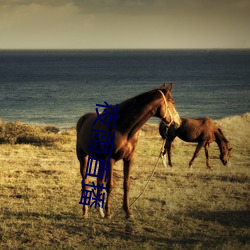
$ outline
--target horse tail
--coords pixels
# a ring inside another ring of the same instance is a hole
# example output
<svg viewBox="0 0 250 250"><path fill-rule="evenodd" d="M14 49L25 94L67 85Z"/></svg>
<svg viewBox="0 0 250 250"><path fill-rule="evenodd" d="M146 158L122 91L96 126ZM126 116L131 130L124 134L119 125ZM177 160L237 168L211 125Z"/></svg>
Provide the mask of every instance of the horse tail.
<svg viewBox="0 0 250 250"><path fill-rule="evenodd" d="M167 139L168 135L167 137L167 129L162 120L159 125L159 132L162 138L163 139Z"/></svg>
<svg viewBox="0 0 250 250"><path fill-rule="evenodd" d="M91 113L87 113L83 115L78 121L76 127L76 131L78 134L80 130L82 126L82 125L85 120L90 114Z"/></svg>
<svg viewBox="0 0 250 250"><path fill-rule="evenodd" d="M82 125L84 118L84 116L82 116L78 121L76 127L76 132L78 133Z"/></svg>
<svg viewBox="0 0 250 250"><path fill-rule="evenodd" d="M86 155L86 154L82 148L80 142L81 141L80 134L81 129L84 122L86 120L87 114L86 114L82 116L78 121L76 125L76 151L77 157L80 162L82 162L83 156Z"/></svg>

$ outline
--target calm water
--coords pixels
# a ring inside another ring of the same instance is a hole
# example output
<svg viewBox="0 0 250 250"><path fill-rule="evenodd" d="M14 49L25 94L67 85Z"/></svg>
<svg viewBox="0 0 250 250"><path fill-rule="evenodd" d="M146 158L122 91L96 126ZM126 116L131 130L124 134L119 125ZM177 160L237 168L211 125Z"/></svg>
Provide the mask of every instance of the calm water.
<svg viewBox="0 0 250 250"><path fill-rule="evenodd" d="M44 123L54 124L63 128L74 125L79 117L86 112L95 111L95 104L105 102L115 104L135 95L159 86L164 82L174 82L173 96L176 101L176 107L181 116L192 117L209 116L216 119L231 115L242 114L250 111L250 50L226 50L218 51L208 50L194 51L190 50L164 51L27 51L0 51L0 119L8 121L19 120L26 122L39 124ZM151 122L157 122L154 118Z"/></svg>

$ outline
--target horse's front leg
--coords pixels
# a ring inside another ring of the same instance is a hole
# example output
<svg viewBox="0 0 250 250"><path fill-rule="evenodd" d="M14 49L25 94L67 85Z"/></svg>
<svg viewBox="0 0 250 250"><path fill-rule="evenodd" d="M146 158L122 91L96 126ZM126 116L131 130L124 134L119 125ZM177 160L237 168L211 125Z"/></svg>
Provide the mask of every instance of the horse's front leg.
<svg viewBox="0 0 250 250"><path fill-rule="evenodd" d="M193 156L190 162L189 161L189 166L191 169L194 160L198 155L199 152L204 145L205 143L206 142L203 141L199 142L197 146Z"/></svg>
<svg viewBox="0 0 250 250"><path fill-rule="evenodd" d="M104 184L105 176L101 177L103 178L97 178L97 184L98 188L97 188L98 190L97 195L99 195L99 197L97 197L98 201L98 206L100 217L103 218L105 217L105 215L103 211L103 207L104 203L105 193L104 188L107 186Z"/></svg>
<svg viewBox="0 0 250 250"><path fill-rule="evenodd" d="M87 155L83 154L81 155L79 155L80 167L80 171L82 178L82 195L86 198L83 198L83 202L81 199L81 201L83 205L83 214L84 218L88 218L88 205L85 205L88 203L86 199L87 199L88 186L85 186L89 184L88 179L87 177L85 180L85 176L87 164Z"/></svg>
<svg viewBox="0 0 250 250"><path fill-rule="evenodd" d="M211 169L210 161L209 152L209 143L207 143L205 144L205 148L206 162L207 168Z"/></svg>
<svg viewBox="0 0 250 250"><path fill-rule="evenodd" d="M130 174L131 172L134 159L133 155L129 158L131 159L123 159L124 163L124 192L123 207L124 211L125 209L126 214L126 218L133 218L133 216L132 212L129 207L129 199L130 181Z"/></svg>
<svg viewBox="0 0 250 250"><path fill-rule="evenodd" d="M109 168L110 166L110 171L108 172L107 185L106 184L107 190L107 196L105 208L105 216L106 218L110 218L111 216L111 195L113 188L114 184L113 177L113 167L115 163L115 160L111 158L110 159L110 163Z"/></svg>
<svg viewBox="0 0 250 250"><path fill-rule="evenodd" d="M166 158L167 146L167 142L165 138L163 141L161 152L160 155L161 159L162 158L164 166L167 167Z"/></svg>
<svg viewBox="0 0 250 250"><path fill-rule="evenodd" d="M171 159L171 153L172 145L172 141L168 141L167 139L166 144L167 151L168 157L168 165L171 167L173 167Z"/></svg>

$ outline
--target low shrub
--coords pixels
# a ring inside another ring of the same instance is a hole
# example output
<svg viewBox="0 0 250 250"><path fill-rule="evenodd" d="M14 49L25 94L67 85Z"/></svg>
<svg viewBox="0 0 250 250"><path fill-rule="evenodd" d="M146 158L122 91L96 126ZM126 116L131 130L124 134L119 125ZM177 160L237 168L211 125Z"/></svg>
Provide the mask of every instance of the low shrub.
<svg viewBox="0 0 250 250"><path fill-rule="evenodd" d="M59 129L53 126L48 126L44 127L40 126L36 126L27 124L17 121L13 122L0 122L0 143L3 144L31 144L40 146L41 145L49 146L54 144L57 143L64 143L68 142L69 139L65 136L59 134Z"/></svg>

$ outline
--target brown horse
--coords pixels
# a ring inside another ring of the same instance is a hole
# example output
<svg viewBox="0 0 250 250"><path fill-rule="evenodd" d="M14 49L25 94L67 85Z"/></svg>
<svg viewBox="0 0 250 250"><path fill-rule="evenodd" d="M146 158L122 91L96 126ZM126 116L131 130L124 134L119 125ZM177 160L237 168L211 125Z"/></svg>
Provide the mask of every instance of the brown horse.
<svg viewBox="0 0 250 250"><path fill-rule="evenodd" d="M120 117L116 120L114 129L110 126L106 126L100 121L95 122L97 115L96 113L88 113L80 118L77 124L77 144L76 146L77 156L80 163L80 172L82 176L82 189L86 194L88 180L85 176L87 164L87 159L88 155L95 157L108 159L106 155L100 154L95 154L89 150L88 146L94 138L93 129L112 132L115 131L115 134L110 161L110 172L108 170L106 186L107 196L105 208L105 216L110 218L110 196L113 186L113 167L116 161L123 159L124 165L124 192L123 207L126 213L126 217L128 218L132 217L132 213L129 207L129 201L130 177L131 169L134 157L134 152L138 139L138 131L148 119L154 116L161 118L164 123L178 127L180 124L180 118L174 106L174 101L171 96L172 84L167 87L165 83L160 88L146 92L123 102L118 105L118 110L117 115ZM83 204L83 213L84 217L88 217L88 206ZM97 178L97 183L99 187L105 182L104 178ZM107 108L105 110L111 114L114 114L114 110ZM102 217L103 215L102 209L99 209Z"/></svg>
<svg viewBox="0 0 250 250"><path fill-rule="evenodd" d="M228 141L223 134L221 129L215 125L212 119L208 118L193 119L187 118L181 118L181 124L178 129L171 126L167 129L164 123L161 122L159 126L159 131L162 138L166 140L163 153L162 151L162 156L164 156L167 151L168 157L168 163L172 168L171 155L171 147L174 140L176 136L177 136L184 141L189 142L199 142L193 156L189 164L190 168L192 165L194 160L197 156L201 148L204 146L205 150L207 168L211 168L209 160L209 144L214 141L218 144L220 151L220 159L225 166L228 163L230 154L231 148L228 147ZM166 164L164 158L164 166Z"/></svg>

